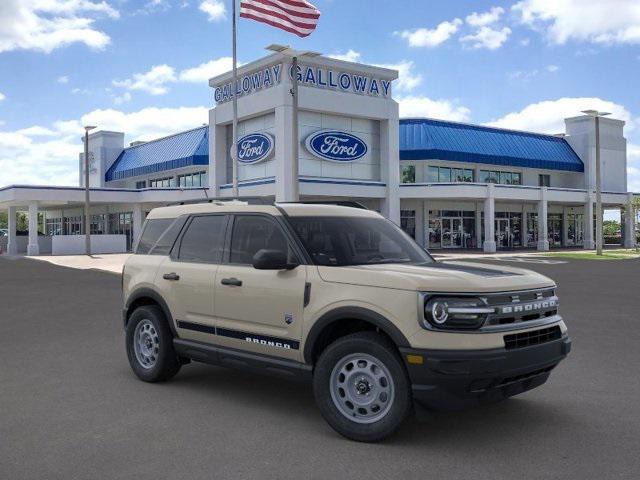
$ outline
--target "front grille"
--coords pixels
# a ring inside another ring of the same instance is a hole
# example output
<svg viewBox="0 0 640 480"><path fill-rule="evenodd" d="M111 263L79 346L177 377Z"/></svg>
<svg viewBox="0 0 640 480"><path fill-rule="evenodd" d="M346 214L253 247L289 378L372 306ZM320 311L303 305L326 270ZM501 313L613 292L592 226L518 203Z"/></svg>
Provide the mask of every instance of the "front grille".
<svg viewBox="0 0 640 480"><path fill-rule="evenodd" d="M559 302L557 297L553 288L540 290L520 292L515 292L493 295L487 295L485 298L488 306L495 307L495 312L489 315L485 323L485 327L491 327L508 325L517 323L534 321L557 315Z"/></svg>
<svg viewBox="0 0 640 480"><path fill-rule="evenodd" d="M542 344L561 338L561 331L559 326L555 326L549 328L508 335L504 336L505 348L508 350Z"/></svg>

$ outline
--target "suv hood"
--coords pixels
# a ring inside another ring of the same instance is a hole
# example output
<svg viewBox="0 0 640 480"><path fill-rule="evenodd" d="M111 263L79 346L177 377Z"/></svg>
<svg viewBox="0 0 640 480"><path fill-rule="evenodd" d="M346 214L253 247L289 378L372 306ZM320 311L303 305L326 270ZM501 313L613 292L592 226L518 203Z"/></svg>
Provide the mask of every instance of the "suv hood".
<svg viewBox="0 0 640 480"><path fill-rule="evenodd" d="M322 279L329 282L417 291L468 293L484 293L532 289L554 286L554 281L533 271L512 267L481 264L469 262L436 262L429 264L420 265L400 264L381 264L346 267L333 267L319 266L318 270Z"/></svg>

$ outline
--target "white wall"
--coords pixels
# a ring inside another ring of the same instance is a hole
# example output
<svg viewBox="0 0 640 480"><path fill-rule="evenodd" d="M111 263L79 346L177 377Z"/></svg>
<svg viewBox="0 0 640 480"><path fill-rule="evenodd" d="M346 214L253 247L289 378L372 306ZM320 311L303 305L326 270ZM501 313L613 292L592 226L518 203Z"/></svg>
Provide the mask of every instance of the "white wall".
<svg viewBox="0 0 640 480"><path fill-rule="evenodd" d="M100 131L89 135L89 148L91 162L89 168L89 185L93 187L101 187L105 186L105 173L113 164L124 148L124 133L120 132ZM79 157L79 185L84 187L84 142Z"/></svg>
<svg viewBox="0 0 640 480"><path fill-rule="evenodd" d="M126 253L126 235L91 235L91 250L92 254ZM85 235L62 235L52 237L52 255L76 255L85 253Z"/></svg>

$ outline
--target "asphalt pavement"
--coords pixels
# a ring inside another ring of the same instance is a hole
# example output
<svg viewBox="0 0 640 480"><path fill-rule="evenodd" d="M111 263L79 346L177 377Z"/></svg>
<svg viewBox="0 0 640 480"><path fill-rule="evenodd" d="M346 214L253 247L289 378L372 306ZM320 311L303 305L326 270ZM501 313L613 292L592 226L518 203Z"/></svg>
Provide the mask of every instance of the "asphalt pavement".
<svg viewBox="0 0 640 480"><path fill-rule="evenodd" d="M382 444L360 444L341 438L324 422L314 404L310 387L273 378L198 364L187 365L170 383L146 384L133 377L126 360L121 319L120 276L111 273L71 269L32 260L0 258L0 480L8 479L292 479L636 479L640 477L640 261L570 261L564 264L518 264L552 276L559 284L561 311L569 326L574 351L553 373L547 385L502 403L452 414L437 414L428 422L409 421L395 436Z"/></svg>

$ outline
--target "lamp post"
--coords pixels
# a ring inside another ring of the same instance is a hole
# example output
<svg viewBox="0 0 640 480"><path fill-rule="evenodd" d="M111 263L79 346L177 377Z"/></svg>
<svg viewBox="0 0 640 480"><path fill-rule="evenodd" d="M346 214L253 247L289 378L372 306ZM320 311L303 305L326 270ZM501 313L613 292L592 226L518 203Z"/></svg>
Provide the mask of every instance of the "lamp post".
<svg viewBox="0 0 640 480"><path fill-rule="evenodd" d="M290 91L292 98L292 156L293 160L292 165L292 172L293 188L291 201L295 202L299 201L299 149L298 114L299 107L298 84L297 69L298 71L298 58L303 57L313 58L320 55L320 53L307 51L299 51L283 45L273 44L266 47L267 50L276 52L292 58L292 87Z"/></svg>
<svg viewBox="0 0 640 480"><path fill-rule="evenodd" d="M594 118L595 120L595 138L596 160L596 254L601 256L603 251L603 227L602 194L602 180L600 154L600 123L599 119L610 114L606 112L602 112L595 110L586 110L581 112Z"/></svg>
<svg viewBox="0 0 640 480"><path fill-rule="evenodd" d="M85 204L84 208L85 222L85 255L91 255L91 248L90 227L91 223L90 212L90 201L89 178L89 153L88 149L89 135L89 131L98 127L93 126L84 126L85 133L84 140L84 165L85 173L84 177L85 189Z"/></svg>

